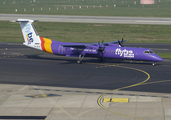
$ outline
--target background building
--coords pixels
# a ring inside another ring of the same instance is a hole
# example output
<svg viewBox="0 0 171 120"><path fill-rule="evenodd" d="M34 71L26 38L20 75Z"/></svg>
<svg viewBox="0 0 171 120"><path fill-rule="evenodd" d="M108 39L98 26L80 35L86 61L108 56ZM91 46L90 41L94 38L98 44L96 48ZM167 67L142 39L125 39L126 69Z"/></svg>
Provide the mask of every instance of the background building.
<svg viewBox="0 0 171 120"><path fill-rule="evenodd" d="M140 4L154 4L155 0L140 0Z"/></svg>

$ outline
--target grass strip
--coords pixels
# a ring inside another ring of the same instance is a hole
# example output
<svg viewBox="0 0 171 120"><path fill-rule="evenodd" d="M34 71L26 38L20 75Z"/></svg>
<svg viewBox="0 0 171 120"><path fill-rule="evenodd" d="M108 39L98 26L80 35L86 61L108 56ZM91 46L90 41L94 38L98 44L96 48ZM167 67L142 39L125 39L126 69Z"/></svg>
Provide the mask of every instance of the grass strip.
<svg viewBox="0 0 171 120"><path fill-rule="evenodd" d="M39 36L52 39L57 41L68 42L92 43L96 42L100 42L103 40L106 42L119 40L123 38L127 40L128 43L171 43L171 26L165 25L142 25L122 24L108 24L80 23L67 23L47 22L35 22L34 25L39 35ZM7 21L0 21L0 42L24 42L19 23L14 23Z"/></svg>
<svg viewBox="0 0 171 120"><path fill-rule="evenodd" d="M169 58L170 59L171 57L171 53L155 53L157 54L162 58Z"/></svg>

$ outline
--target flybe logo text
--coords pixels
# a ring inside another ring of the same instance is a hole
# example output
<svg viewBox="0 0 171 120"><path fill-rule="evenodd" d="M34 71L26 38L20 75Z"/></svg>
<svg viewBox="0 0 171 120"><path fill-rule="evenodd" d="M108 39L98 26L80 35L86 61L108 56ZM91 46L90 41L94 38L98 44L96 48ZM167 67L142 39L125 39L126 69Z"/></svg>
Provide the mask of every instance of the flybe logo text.
<svg viewBox="0 0 171 120"><path fill-rule="evenodd" d="M28 45L32 43L34 41L32 37L32 33L30 29L31 29L31 24L27 24L26 26L25 33L26 31L26 36L28 43Z"/></svg>
<svg viewBox="0 0 171 120"><path fill-rule="evenodd" d="M125 50L127 49L122 50L119 48L118 48L115 50L115 54L121 56L125 57L134 58L134 54L132 50Z"/></svg>
<svg viewBox="0 0 171 120"><path fill-rule="evenodd" d="M28 45L32 43L33 42L32 33L33 32L30 33L26 35L28 43Z"/></svg>

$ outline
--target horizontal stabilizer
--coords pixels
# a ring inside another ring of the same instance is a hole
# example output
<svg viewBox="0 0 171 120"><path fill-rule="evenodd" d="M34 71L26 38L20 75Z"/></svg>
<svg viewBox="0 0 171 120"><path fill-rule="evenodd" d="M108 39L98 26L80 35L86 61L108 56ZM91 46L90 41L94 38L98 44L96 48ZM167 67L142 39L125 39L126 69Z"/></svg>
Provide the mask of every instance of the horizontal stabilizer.
<svg viewBox="0 0 171 120"><path fill-rule="evenodd" d="M40 20L36 20L26 19L19 19L16 21L14 22L35 22Z"/></svg>

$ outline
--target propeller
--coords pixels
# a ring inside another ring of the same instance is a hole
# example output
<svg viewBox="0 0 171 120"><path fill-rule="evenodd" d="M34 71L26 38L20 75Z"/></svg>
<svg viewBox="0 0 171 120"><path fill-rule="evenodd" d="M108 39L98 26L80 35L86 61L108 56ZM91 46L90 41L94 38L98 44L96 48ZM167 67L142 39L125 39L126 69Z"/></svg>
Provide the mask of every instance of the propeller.
<svg viewBox="0 0 171 120"><path fill-rule="evenodd" d="M102 43L98 42L99 48L97 49L98 53L98 57L99 61L103 61L103 52L105 49L104 45L103 44L104 40L102 40Z"/></svg>
<svg viewBox="0 0 171 120"><path fill-rule="evenodd" d="M123 37L122 40L118 40L118 44L122 47L124 46L122 45L124 40L123 41Z"/></svg>

